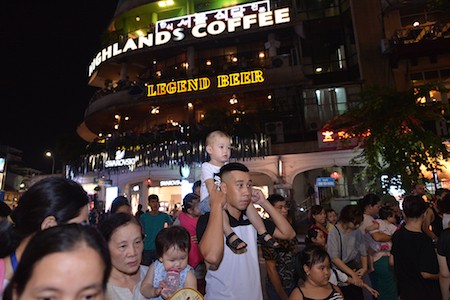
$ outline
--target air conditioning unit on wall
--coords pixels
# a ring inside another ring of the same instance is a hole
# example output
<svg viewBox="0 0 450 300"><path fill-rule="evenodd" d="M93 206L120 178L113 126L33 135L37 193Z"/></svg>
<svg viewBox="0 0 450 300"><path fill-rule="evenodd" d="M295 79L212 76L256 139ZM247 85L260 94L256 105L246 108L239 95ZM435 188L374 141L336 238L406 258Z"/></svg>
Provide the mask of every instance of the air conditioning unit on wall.
<svg viewBox="0 0 450 300"><path fill-rule="evenodd" d="M289 54L285 54L281 55L278 55L272 58L271 63L272 63L272 67L277 68L283 67L287 67L290 65L289 60Z"/></svg>
<svg viewBox="0 0 450 300"><path fill-rule="evenodd" d="M315 131L319 130L319 124L316 122L311 122L307 123L307 129L311 131Z"/></svg>
<svg viewBox="0 0 450 300"><path fill-rule="evenodd" d="M284 136L283 123L280 121L277 121L273 122L269 122L265 123L265 133L271 137L271 142L274 143L280 143L284 142Z"/></svg>

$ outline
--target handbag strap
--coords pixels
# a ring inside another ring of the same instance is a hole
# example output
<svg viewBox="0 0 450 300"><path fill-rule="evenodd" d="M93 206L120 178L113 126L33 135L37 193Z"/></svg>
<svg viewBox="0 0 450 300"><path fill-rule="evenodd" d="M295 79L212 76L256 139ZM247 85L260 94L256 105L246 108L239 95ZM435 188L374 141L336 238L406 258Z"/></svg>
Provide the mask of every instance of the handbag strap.
<svg viewBox="0 0 450 300"><path fill-rule="evenodd" d="M15 250L11 255L10 253L10 258L12 267L14 272L16 271L18 266L18 262Z"/></svg>
<svg viewBox="0 0 450 300"><path fill-rule="evenodd" d="M342 251L343 251L342 246L342 237L340 232L337 226L336 225L335 223L334 226L336 229L338 233L340 241L340 247L339 256L342 261L342 258L343 254Z"/></svg>

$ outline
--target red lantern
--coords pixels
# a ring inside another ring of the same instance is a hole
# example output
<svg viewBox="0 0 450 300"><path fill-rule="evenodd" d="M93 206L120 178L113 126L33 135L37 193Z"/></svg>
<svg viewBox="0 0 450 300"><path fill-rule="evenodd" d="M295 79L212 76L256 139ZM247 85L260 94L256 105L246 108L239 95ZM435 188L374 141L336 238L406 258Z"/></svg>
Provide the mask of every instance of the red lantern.
<svg viewBox="0 0 450 300"><path fill-rule="evenodd" d="M336 180L340 179L342 175L338 172L337 171L333 171L332 173L331 171L330 177L335 179Z"/></svg>

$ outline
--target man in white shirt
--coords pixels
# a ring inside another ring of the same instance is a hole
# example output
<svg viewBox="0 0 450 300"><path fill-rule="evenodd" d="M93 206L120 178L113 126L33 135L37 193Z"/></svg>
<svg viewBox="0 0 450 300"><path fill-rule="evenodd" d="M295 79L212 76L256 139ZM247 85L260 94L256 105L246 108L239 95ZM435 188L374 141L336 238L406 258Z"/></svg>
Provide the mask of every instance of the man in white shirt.
<svg viewBox="0 0 450 300"><path fill-rule="evenodd" d="M285 239L291 239L295 237L295 232L289 223L264 197L261 191L253 189L248 168L244 165L239 163L228 163L221 168L219 175L221 179L220 190L213 190L210 196L211 211L200 217L197 226L197 235L200 242L200 250L207 265L205 300L231 300L235 299L258 300L263 299L258 257L257 231L243 213L251 201L261 206L271 217L272 221L265 221L267 230L274 238ZM234 231L247 242L247 252L239 254L234 253L229 247L224 247L225 239L223 232L223 211L225 204L227 214Z"/></svg>

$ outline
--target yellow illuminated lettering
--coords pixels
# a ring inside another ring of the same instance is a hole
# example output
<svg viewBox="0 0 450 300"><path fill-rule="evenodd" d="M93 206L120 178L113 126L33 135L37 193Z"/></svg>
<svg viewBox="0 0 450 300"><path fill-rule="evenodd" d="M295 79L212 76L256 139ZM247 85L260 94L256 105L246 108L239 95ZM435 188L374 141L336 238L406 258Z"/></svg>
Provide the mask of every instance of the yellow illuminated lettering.
<svg viewBox="0 0 450 300"><path fill-rule="evenodd" d="M324 131L326 132L322 132L322 134L324 137L322 141L322 142L326 143L327 142L333 142L334 140L335 139L331 136L335 133L332 131Z"/></svg>
<svg viewBox="0 0 450 300"><path fill-rule="evenodd" d="M201 91L209 89L211 86L211 80L207 77L201 77L199 78L193 78L185 80L174 81L166 83L159 83L155 85L151 84L147 85L147 97L159 96L169 94L169 95L194 91ZM222 88L230 86L235 86L264 82L263 71L259 70L255 70L253 71L246 71L237 73L233 73L225 75L217 75L217 88Z"/></svg>
<svg viewBox="0 0 450 300"><path fill-rule="evenodd" d="M229 75L230 82L230 86L236 86L241 84L239 78L240 73L233 73Z"/></svg>
<svg viewBox="0 0 450 300"><path fill-rule="evenodd" d="M186 80L181 80L177 82L177 89L179 93L184 92L188 91L187 90L186 84Z"/></svg>
<svg viewBox="0 0 450 300"><path fill-rule="evenodd" d="M156 96L156 91L154 89L154 85L148 85L147 88L148 91L147 96L149 97Z"/></svg>
<svg viewBox="0 0 450 300"><path fill-rule="evenodd" d="M205 90L209 88L211 83L210 79L206 77L203 77L199 79L200 86L200 90Z"/></svg>
<svg viewBox="0 0 450 300"><path fill-rule="evenodd" d="M217 86L218 88L227 87L229 84L228 76L226 75L218 75L217 77L217 81L218 85Z"/></svg>
<svg viewBox="0 0 450 300"><path fill-rule="evenodd" d="M198 79L188 79L188 91L197 91L198 89Z"/></svg>
<svg viewBox="0 0 450 300"><path fill-rule="evenodd" d="M253 75L253 83L264 82L263 71L259 70L254 70L256 71L252 71Z"/></svg>
<svg viewBox="0 0 450 300"><path fill-rule="evenodd" d="M251 73L249 72L241 72L241 84L248 84L252 83L251 78Z"/></svg>
<svg viewBox="0 0 450 300"><path fill-rule="evenodd" d="M176 82L169 82L166 86L166 90L168 94L175 94L177 91L177 86Z"/></svg>
<svg viewBox="0 0 450 300"><path fill-rule="evenodd" d="M166 93L166 83L160 83L158 84L157 85L157 94L160 95L165 95Z"/></svg>

